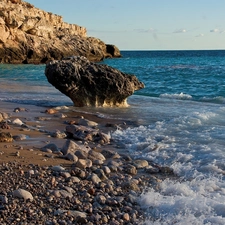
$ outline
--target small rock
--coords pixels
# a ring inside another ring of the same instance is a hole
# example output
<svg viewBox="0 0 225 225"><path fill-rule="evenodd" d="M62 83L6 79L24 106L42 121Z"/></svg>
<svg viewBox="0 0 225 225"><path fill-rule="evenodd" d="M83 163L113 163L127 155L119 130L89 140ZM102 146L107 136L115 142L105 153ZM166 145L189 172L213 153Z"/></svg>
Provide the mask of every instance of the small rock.
<svg viewBox="0 0 225 225"><path fill-rule="evenodd" d="M125 169L125 170L128 174L135 175L137 174L137 170L136 167L130 164L128 164Z"/></svg>
<svg viewBox="0 0 225 225"><path fill-rule="evenodd" d="M13 142L12 134L8 132L0 132L0 142Z"/></svg>
<svg viewBox="0 0 225 225"><path fill-rule="evenodd" d="M0 122L4 120L9 118L9 115L7 113L1 112L0 113Z"/></svg>
<svg viewBox="0 0 225 225"><path fill-rule="evenodd" d="M128 213L124 213L123 215L123 219L126 221L129 221L130 219L130 217Z"/></svg>
<svg viewBox="0 0 225 225"><path fill-rule="evenodd" d="M18 108L14 108L13 112L17 112L16 113L23 111L30 111L28 109L20 107L16 107Z"/></svg>
<svg viewBox="0 0 225 225"><path fill-rule="evenodd" d="M155 167L153 167L149 165L149 166L145 168L145 172L150 174L159 173L159 168Z"/></svg>
<svg viewBox="0 0 225 225"><path fill-rule="evenodd" d="M93 188L89 188L87 192L91 195L94 195L95 193L95 189Z"/></svg>
<svg viewBox="0 0 225 225"><path fill-rule="evenodd" d="M122 187L128 190L139 191L140 190L136 182L137 181L131 180L127 181L125 181L122 183Z"/></svg>
<svg viewBox="0 0 225 225"><path fill-rule="evenodd" d="M62 139L66 138L67 136L65 132L62 132L58 130L56 130L56 131L51 133L51 135L50 133L51 137Z"/></svg>
<svg viewBox="0 0 225 225"><path fill-rule="evenodd" d="M2 195L0 195L0 202L4 204L7 204L8 202L8 198L6 196Z"/></svg>
<svg viewBox="0 0 225 225"><path fill-rule="evenodd" d="M78 160L78 158L74 153L68 152L70 153L66 154L65 158L69 160L74 162L75 164Z"/></svg>
<svg viewBox="0 0 225 225"><path fill-rule="evenodd" d="M74 153L78 150L80 150L80 146L73 141L68 139L63 146L61 150L61 152L65 155L69 153Z"/></svg>
<svg viewBox="0 0 225 225"><path fill-rule="evenodd" d="M88 217L87 216L87 214L86 213L74 210L69 210L67 213L67 215L71 216L75 218L79 217L84 218Z"/></svg>
<svg viewBox="0 0 225 225"><path fill-rule="evenodd" d="M13 120L12 123L12 124L16 125L21 126L24 124L21 120L17 118L18 119Z"/></svg>
<svg viewBox="0 0 225 225"><path fill-rule="evenodd" d="M102 160L97 160L99 159L93 161L93 165L101 165L105 162Z"/></svg>
<svg viewBox="0 0 225 225"><path fill-rule="evenodd" d="M13 136L13 139L16 141L20 141L25 140L29 137L28 136L23 134L21 134Z"/></svg>
<svg viewBox="0 0 225 225"><path fill-rule="evenodd" d="M50 168L54 171L60 172L65 171L65 168L61 166L57 165L59 166L54 166Z"/></svg>
<svg viewBox="0 0 225 225"><path fill-rule="evenodd" d="M100 160L105 161L106 160L104 156L102 156L104 155L99 152L93 151L95 150L90 150L88 153L88 158L92 160Z"/></svg>
<svg viewBox="0 0 225 225"><path fill-rule="evenodd" d="M58 112L56 109L50 108L52 109L48 109L44 112L46 113L49 114L54 114Z"/></svg>
<svg viewBox="0 0 225 225"><path fill-rule="evenodd" d="M73 196L73 194L65 190L59 190L60 196L64 198L72 198Z"/></svg>
<svg viewBox="0 0 225 225"><path fill-rule="evenodd" d="M103 166L102 168L105 173L106 174L110 174L111 172L110 168L107 166Z"/></svg>
<svg viewBox="0 0 225 225"><path fill-rule="evenodd" d="M14 197L23 198L25 200L30 199L32 202L33 198L33 197L31 193L23 189L18 189L14 191L13 190L13 195Z"/></svg>
<svg viewBox="0 0 225 225"><path fill-rule="evenodd" d="M173 174L174 174L173 169L166 166L164 167L159 167L160 172L164 173Z"/></svg>
<svg viewBox="0 0 225 225"><path fill-rule="evenodd" d="M149 164L147 160L138 159L140 160L136 160L134 161L134 165L135 165L137 169L141 169L147 167Z"/></svg>
<svg viewBox="0 0 225 225"><path fill-rule="evenodd" d="M88 151L78 150L75 152L75 155L80 159L87 159L88 157Z"/></svg>
<svg viewBox="0 0 225 225"><path fill-rule="evenodd" d="M71 174L68 172L61 172L61 176L65 178L67 178L71 177Z"/></svg>
<svg viewBox="0 0 225 225"><path fill-rule="evenodd" d="M95 184L97 184L102 181L101 180L97 175L97 174L92 173L88 178L88 180L90 180Z"/></svg>
<svg viewBox="0 0 225 225"><path fill-rule="evenodd" d="M112 150L104 149L105 150L101 150L103 151L101 152L104 157L108 159L110 158L113 159L119 159L120 157L120 156L117 152Z"/></svg>
<svg viewBox="0 0 225 225"><path fill-rule="evenodd" d="M92 161L89 159L79 159L75 164L75 166L81 169L90 168L92 165Z"/></svg>
<svg viewBox="0 0 225 225"><path fill-rule="evenodd" d="M95 172L101 180L107 180L108 179L103 170L102 169L99 169L95 170Z"/></svg>
<svg viewBox="0 0 225 225"><path fill-rule="evenodd" d="M95 199L95 201L96 201L100 204L105 204L106 200L106 197L102 195L97 195Z"/></svg>
<svg viewBox="0 0 225 225"><path fill-rule="evenodd" d="M83 118L85 117L83 117L79 119L78 122L79 125L86 126L94 127L98 126L98 122L97 124L96 122L85 119Z"/></svg>
<svg viewBox="0 0 225 225"><path fill-rule="evenodd" d="M79 178L75 176L71 176L69 180L71 181L69 182L75 183L79 183L80 181L80 179Z"/></svg>

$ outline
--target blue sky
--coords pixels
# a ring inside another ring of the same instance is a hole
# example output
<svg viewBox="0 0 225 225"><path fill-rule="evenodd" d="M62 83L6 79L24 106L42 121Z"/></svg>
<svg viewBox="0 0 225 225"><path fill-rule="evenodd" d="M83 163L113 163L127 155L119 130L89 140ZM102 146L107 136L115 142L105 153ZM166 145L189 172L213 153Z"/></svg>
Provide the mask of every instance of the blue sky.
<svg viewBox="0 0 225 225"><path fill-rule="evenodd" d="M92 36L102 39L105 43L114 44L121 50L181 50L204 49L225 49L225 0L63 0L26 0L37 7L46 11L63 16L65 22L77 24L86 27L88 32L88 36Z"/></svg>

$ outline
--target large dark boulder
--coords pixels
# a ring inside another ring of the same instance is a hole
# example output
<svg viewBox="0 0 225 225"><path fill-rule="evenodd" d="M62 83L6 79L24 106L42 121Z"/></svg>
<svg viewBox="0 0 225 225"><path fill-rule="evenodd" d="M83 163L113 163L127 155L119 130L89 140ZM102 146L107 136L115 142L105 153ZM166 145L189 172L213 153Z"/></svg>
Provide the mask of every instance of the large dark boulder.
<svg viewBox="0 0 225 225"><path fill-rule="evenodd" d="M79 107L86 106L127 106L127 97L133 94L137 90L144 88L144 84L138 80L136 76L123 73L116 69L106 65L90 62L87 58L80 56L75 56L59 61L57 60L49 62L46 66L45 74L49 82L56 88L64 94L68 96L73 101L74 105Z"/></svg>

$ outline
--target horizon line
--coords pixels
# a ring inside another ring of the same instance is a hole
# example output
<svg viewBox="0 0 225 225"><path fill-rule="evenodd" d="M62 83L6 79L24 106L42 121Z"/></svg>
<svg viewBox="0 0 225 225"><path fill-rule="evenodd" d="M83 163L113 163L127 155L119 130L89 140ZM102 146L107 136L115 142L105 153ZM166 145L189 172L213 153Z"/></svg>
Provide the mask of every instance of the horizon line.
<svg viewBox="0 0 225 225"><path fill-rule="evenodd" d="M118 49L121 51L224 51L225 49Z"/></svg>

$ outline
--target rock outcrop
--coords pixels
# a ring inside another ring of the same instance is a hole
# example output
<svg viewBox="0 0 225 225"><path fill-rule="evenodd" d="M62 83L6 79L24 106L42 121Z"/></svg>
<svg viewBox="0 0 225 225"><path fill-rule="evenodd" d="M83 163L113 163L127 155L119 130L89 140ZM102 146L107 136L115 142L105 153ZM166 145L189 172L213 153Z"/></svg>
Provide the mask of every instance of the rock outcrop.
<svg viewBox="0 0 225 225"><path fill-rule="evenodd" d="M58 61L53 61L49 62L46 66L45 74L48 80L53 86L66 95L73 101L74 105L79 107L86 106L127 106L127 97L133 94L137 90L144 88L144 84L138 80L136 76L123 73L118 70L106 65L90 62L87 58L78 56L76 57L72 57Z"/></svg>
<svg viewBox="0 0 225 225"><path fill-rule="evenodd" d="M93 61L99 61L108 57L121 57L120 53L117 47L113 45L107 45L99 39L87 36L86 28L73 24L64 23L62 17L36 8L29 3L18 0L0 0L0 63L44 63L56 59L62 59L62 58L74 55L80 55L88 58Z"/></svg>

